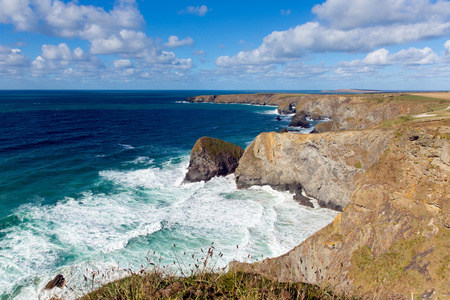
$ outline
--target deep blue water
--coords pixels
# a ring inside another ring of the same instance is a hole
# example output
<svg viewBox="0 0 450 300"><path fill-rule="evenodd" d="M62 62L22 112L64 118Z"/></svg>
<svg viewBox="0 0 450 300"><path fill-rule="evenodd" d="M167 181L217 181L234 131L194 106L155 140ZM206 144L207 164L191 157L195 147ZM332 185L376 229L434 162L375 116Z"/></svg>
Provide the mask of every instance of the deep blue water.
<svg viewBox="0 0 450 300"><path fill-rule="evenodd" d="M0 91L0 299L37 299L45 283L57 273L64 273L70 284L78 285L86 268L97 270L107 270L119 262L136 268L144 262L147 251L155 251L166 262L172 262L173 253L170 247L175 243L186 251L194 252L214 241L225 254L223 264L232 259L252 255L272 256L281 254L330 221L335 213L320 209L308 209L298 206L289 194L276 192L268 188L258 188L246 191L236 190L232 176L215 179L207 183L182 184L189 158L189 152L197 139L203 136L211 136L235 143L245 148L261 131L280 131L289 124L289 117L276 121L276 107L229 104L192 104L183 102L186 97L204 94L237 93L220 91ZM242 250L237 254L234 246L239 244Z"/></svg>

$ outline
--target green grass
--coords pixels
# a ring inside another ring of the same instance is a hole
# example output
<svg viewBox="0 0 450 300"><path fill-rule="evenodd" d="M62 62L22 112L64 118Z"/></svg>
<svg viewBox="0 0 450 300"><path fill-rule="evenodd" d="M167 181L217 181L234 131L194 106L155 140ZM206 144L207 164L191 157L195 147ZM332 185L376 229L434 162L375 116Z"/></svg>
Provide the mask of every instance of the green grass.
<svg viewBox="0 0 450 300"><path fill-rule="evenodd" d="M126 300L130 299L347 299L351 298L335 294L317 286L298 283L283 283L275 282L257 275L231 272L221 274L209 272L200 275L196 275L188 277L177 277L164 275L164 273L156 272L152 272L144 274L135 274L125 278L108 284L95 291L88 294L80 299L85 300L116 299L122 299Z"/></svg>
<svg viewBox="0 0 450 300"><path fill-rule="evenodd" d="M346 295L333 293L326 288L304 283L283 283L267 279L259 275L239 272L225 272L225 268L216 267L217 259L223 255L214 256L214 249L213 245L206 251L202 251L202 257L197 259L193 267L187 270L183 268L186 264L175 251L176 260L174 264L175 269L167 266L161 266L148 259L150 268L143 268L137 272L128 270L128 276L121 279L104 284L98 284L105 279L99 277L97 272L85 277L84 287L69 287L70 291L83 291L84 295L77 299L86 300L92 300L115 299L119 300L174 299L305 299L324 299L328 300L335 299L356 299ZM69 299L74 297L68 295Z"/></svg>
<svg viewBox="0 0 450 300"><path fill-rule="evenodd" d="M199 152L202 148L207 150L210 155L217 157L221 155L226 153L233 157L238 161L242 155L244 151L242 148L236 145L216 138L206 137L201 137L198 141L194 146L192 151L197 151Z"/></svg>

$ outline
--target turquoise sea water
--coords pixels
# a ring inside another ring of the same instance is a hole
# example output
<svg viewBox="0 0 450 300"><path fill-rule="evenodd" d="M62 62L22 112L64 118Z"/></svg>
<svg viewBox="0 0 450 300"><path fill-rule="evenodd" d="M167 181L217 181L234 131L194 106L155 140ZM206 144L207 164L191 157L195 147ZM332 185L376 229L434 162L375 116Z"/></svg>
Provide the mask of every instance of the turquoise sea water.
<svg viewBox="0 0 450 300"><path fill-rule="evenodd" d="M162 259L163 264L173 264L176 254L173 244L180 253L197 254L214 242L217 251L224 254L217 266L225 266L230 260L251 257L270 257L282 254L331 221L337 213L324 209L311 209L298 205L289 193L278 192L266 187L236 190L233 175L198 183L182 183L189 161L189 152L197 139L203 136L210 136L233 142L245 148L261 131L277 131L289 125L289 116L276 121L276 107L226 104L191 104L183 101L189 95L233 93L219 91L0 91L0 299L43 299L50 295L41 291L45 284L57 274L64 274L70 286L82 287L84 277L93 271L106 272L119 266L136 270L146 263L146 258L149 253ZM54 292L74 297L67 288Z"/></svg>

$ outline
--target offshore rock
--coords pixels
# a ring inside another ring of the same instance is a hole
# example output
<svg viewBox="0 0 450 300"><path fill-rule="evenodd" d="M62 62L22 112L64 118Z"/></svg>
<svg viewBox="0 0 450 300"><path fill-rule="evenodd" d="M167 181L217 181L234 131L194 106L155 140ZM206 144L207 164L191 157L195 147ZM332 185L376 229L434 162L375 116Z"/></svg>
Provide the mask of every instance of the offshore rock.
<svg viewBox="0 0 450 300"><path fill-rule="evenodd" d="M309 124L307 120L306 121L307 114L305 111L301 110L302 111L297 111L293 117L292 118L289 126L298 127L309 128Z"/></svg>
<svg viewBox="0 0 450 300"><path fill-rule="evenodd" d="M184 180L191 182L202 181L207 181L216 176L224 176L233 173L237 167L239 160L243 154L244 150L240 147L236 145L219 139L208 137L201 137L195 144L191 151L190 162L187 173Z"/></svg>
<svg viewBox="0 0 450 300"><path fill-rule="evenodd" d="M52 289L56 287L62 288L65 284L65 279L63 275L59 274L57 275L56 275L54 279L48 282L44 289Z"/></svg>
<svg viewBox="0 0 450 300"><path fill-rule="evenodd" d="M245 188L255 185L268 185L276 189L289 190L296 193L303 188L307 195L316 198L321 206L341 210L350 202L350 195L354 188L354 178L363 173L375 163L384 151L391 137L390 131L382 129L372 129L374 130L358 131L331 132L316 134L277 133L273 132L260 134L246 150L235 172L236 181L238 188Z"/></svg>

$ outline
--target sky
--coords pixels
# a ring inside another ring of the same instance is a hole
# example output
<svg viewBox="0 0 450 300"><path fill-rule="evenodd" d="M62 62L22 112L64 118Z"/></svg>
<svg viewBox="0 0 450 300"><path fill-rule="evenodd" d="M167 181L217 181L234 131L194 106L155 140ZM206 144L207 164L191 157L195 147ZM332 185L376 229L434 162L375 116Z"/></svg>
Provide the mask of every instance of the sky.
<svg viewBox="0 0 450 300"><path fill-rule="evenodd" d="M0 0L0 89L75 89L168 90L314 90L351 88L387 90L450 90L450 0L308 0L246 1L180 0L164 1L142 0Z"/></svg>

